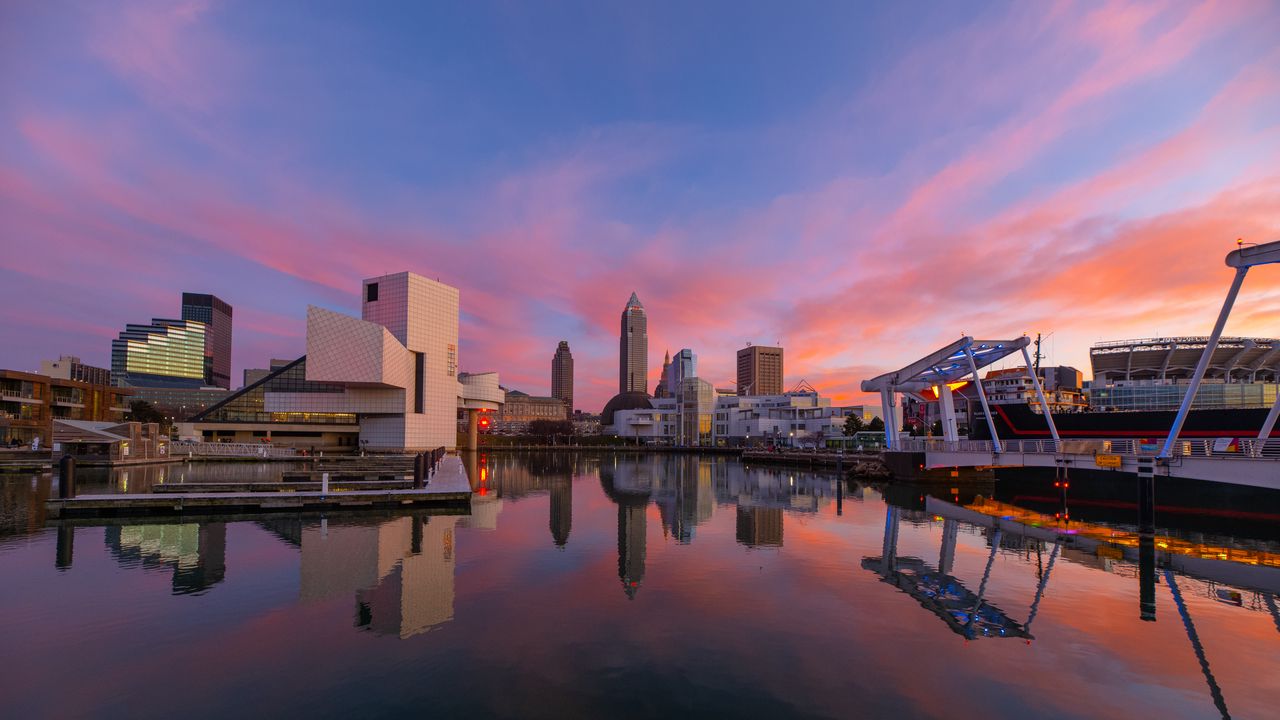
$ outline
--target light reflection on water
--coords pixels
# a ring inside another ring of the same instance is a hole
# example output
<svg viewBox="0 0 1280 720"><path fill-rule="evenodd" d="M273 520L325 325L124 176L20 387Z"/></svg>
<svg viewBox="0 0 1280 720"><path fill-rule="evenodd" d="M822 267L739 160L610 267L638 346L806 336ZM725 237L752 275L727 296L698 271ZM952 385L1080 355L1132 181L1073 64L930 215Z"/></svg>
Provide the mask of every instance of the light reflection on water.
<svg viewBox="0 0 1280 720"><path fill-rule="evenodd" d="M377 715L424 711L449 715L578 717L671 715L968 717L1205 716L1269 717L1280 694L1280 613L1275 610L1276 568L1199 558L1194 566L1163 553L1156 572L1143 573L1136 549L984 515L975 497L931 499L897 489L888 504L878 490L818 473L751 467L723 457L493 454L472 463L473 511L468 517L424 513L312 516L43 528L42 502L51 490L48 477L0 479L0 659L7 669L0 716L59 717L83 714L212 716L252 707L256 714ZM164 479L208 480L214 466L168 466ZM269 478L279 467L244 465L227 478ZM160 481L157 472L129 476L130 489ZM1249 547L1274 552L1266 539Z"/></svg>

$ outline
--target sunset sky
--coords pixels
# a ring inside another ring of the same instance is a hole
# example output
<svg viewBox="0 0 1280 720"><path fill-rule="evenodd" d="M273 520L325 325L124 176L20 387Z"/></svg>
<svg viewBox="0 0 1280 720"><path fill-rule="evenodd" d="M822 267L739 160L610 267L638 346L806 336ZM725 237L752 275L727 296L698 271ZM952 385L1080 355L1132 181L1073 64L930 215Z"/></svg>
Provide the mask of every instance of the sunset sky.
<svg viewBox="0 0 1280 720"><path fill-rule="evenodd" d="M736 350L747 342L785 346L787 386L805 379L838 402L854 401L859 380L904 364L963 334L995 338L1044 331L1051 361L1088 369L1088 345L1099 340L1208 332L1231 277L1222 258L1236 243L1280 240L1280 5L1274 2L902 3L218 2L97 3L16 1L0 6L0 367L26 370L62 353L109 366L110 339L127 323L178 315L182 290L215 293L235 307L234 372L302 354L307 304L358 314L361 278L407 269L457 286L463 299L461 369L499 371L505 386L545 395L556 343L567 339L575 355L577 407L594 412L617 390L618 315L634 289L649 312L651 386L666 349L693 348L705 380L730 385ZM1280 268L1260 268L1249 279L1228 333L1280 336Z"/></svg>

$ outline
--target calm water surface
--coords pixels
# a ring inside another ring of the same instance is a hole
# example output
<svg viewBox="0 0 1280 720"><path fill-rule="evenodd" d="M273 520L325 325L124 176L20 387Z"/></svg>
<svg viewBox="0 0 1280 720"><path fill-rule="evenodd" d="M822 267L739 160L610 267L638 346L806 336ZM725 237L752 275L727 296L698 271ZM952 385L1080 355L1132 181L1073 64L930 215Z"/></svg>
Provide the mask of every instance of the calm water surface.
<svg viewBox="0 0 1280 720"><path fill-rule="evenodd" d="M1048 527L1010 506L971 496L928 499L914 491L881 492L820 473L749 467L730 459L662 456L490 455L473 464L473 515L279 516L243 521L45 528L43 513L50 477L0 476L0 717L374 716L411 713L447 717L1043 717L1268 718L1280 714L1280 614L1275 607L1280 561L1273 539L1226 538L1163 527L1145 620L1138 552L1124 524ZM139 468L80 480L86 491L144 491L150 484L216 476L270 477L280 466Z"/></svg>

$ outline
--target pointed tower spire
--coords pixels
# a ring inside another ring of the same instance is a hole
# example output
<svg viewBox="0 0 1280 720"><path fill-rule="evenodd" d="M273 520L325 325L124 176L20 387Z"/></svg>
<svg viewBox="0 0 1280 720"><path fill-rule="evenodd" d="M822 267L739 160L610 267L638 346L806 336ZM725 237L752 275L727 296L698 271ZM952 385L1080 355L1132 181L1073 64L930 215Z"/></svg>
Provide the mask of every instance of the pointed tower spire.
<svg viewBox="0 0 1280 720"><path fill-rule="evenodd" d="M628 308L632 307L636 307L643 308L643 306L637 295L635 291L633 291L627 304Z"/></svg>

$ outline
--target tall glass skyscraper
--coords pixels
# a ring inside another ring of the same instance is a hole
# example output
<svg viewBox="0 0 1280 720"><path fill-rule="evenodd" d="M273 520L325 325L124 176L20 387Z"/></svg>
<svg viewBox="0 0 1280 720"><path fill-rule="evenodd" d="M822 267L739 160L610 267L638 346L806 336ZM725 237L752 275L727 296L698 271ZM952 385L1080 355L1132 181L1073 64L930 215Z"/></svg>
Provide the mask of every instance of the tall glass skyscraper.
<svg viewBox="0 0 1280 720"><path fill-rule="evenodd" d="M189 293L184 292L182 296L182 319L203 322L207 327L204 354L204 384L229 389L231 381L232 306L210 294Z"/></svg>
<svg viewBox="0 0 1280 720"><path fill-rule="evenodd" d="M691 349L686 348L679 351L666 365L664 381L666 397L677 397L684 379L697 376L696 363L696 356Z"/></svg>
<svg viewBox="0 0 1280 720"><path fill-rule="evenodd" d="M573 411L573 358L567 341L560 341L552 361L552 372L551 395L565 403L570 417Z"/></svg>
<svg viewBox="0 0 1280 720"><path fill-rule="evenodd" d="M638 297L634 291L621 315L620 348L620 393L633 392L647 393L647 315Z"/></svg>
<svg viewBox="0 0 1280 720"><path fill-rule="evenodd" d="M129 324L112 343L112 378L115 385L149 387L196 388L204 386L205 370L206 325L202 322L190 320L154 319L150 325Z"/></svg>

